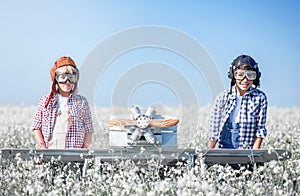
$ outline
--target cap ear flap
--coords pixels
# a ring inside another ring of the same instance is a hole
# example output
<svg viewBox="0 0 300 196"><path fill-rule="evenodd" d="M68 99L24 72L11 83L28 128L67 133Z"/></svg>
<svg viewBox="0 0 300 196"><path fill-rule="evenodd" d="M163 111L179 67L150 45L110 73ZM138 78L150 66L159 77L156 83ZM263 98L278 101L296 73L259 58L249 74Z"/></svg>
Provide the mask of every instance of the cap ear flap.
<svg viewBox="0 0 300 196"><path fill-rule="evenodd" d="M79 70L77 67L75 67L76 71L77 78L77 82L76 83L79 81L79 75L80 77Z"/></svg>
<svg viewBox="0 0 300 196"><path fill-rule="evenodd" d="M231 63L229 67L228 76L229 79L233 79L233 63Z"/></svg>
<svg viewBox="0 0 300 196"><path fill-rule="evenodd" d="M50 76L52 81L56 80L55 79L55 73L56 69L54 66L50 71Z"/></svg>
<svg viewBox="0 0 300 196"><path fill-rule="evenodd" d="M261 77L261 73L258 69L257 76L259 79Z"/></svg>
<svg viewBox="0 0 300 196"><path fill-rule="evenodd" d="M52 89L53 95L57 94L58 92L56 87L57 83L55 79L52 84Z"/></svg>

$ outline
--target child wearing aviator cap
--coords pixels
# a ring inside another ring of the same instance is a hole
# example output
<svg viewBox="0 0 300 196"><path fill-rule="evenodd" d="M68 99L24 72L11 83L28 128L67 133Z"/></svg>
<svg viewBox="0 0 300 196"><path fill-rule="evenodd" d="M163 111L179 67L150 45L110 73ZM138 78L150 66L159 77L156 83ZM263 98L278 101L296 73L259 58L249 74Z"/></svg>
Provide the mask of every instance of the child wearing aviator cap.
<svg viewBox="0 0 300 196"><path fill-rule="evenodd" d="M52 88L50 94L42 95L39 100L36 113L35 115L32 129L39 148L61 149L66 148L88 148L92 140L93 126L89 105L85 97L77 94L78 89L77 86L79 78L79 72L72 58L63 56L58 59L50 71L50 75L52 80Z"/></svg>
<svg viewBox="0 0 300 196"><path fill-rule="evenodd" d="M228 76L231 80L231 88L220 93L217 97L211 110L210 117L210 124L208 148L214 148L217 143L219 148L240 149L259 149L263 140L266 136L267 131L265 126L266 122L267 104L267 96L260 90L256 88L260 86L260 78L261 74L259 70L258 65L253 58L247 55L241 55L232 61L229 69Z"/></svg>

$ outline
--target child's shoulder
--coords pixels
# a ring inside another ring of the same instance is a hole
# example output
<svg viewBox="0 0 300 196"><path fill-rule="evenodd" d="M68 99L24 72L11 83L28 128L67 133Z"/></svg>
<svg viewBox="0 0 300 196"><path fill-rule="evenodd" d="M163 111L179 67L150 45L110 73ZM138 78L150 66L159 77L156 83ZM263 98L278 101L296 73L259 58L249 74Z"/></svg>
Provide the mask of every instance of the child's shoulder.
<svg viewBox="0 0 300 196"><path fill-rule="evenodd" d="M265 93L261 90L256 88L254 88L249 92L252 94L250 94L252 98L257 99L255 100L260 100L262 102L267 102L267 97Z"/></svg>
<svg viewBox="0 0 300 196"><path fill-rule="evenodd" d="M48 93L44 93L46 94L42 94L39 99L40 101L44 101L49 99L50 98L50 94Z"/></svg>
<svg viewBox="0 0 300 196"><path fill-rule="evenodd" d="M230 90L231 89L226 89L222 90L220 93L219 91L218 97L226 97L232 93Z"/></svg>
<svg viewBox="0 0 300 196"><path fill-rule="evenodd" d="M227 100L228 98L232 93L231 94L230 90L226 89L224 90L223 90L217 94L216 99L217 100L223 102Z"/></svg>
<svg viewBox="0 0 300 196"><path fill-rule="evenodd" d="M73 99L84 101L88 102L87 101L87 98L85 96L78 94L73 94Z"/></svg>
<svg viewBox="0 0 300 196"><path fill-rule="evenodd" d="M251 89L251 93L256 96L261 96L266 98L267 97L265 93L261 90L256 88L252 88L254 89Z"/></svg>

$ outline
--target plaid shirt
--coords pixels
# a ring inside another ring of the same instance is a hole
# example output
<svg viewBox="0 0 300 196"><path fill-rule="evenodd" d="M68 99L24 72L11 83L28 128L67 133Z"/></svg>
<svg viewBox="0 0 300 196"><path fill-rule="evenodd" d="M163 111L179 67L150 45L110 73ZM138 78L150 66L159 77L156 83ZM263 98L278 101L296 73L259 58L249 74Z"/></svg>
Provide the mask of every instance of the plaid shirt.
<svg viewBox="0 0 300 196"><path fill-rule="evenodd" d="M258 89L251 87L247 93L242 97L240 112L240 118L239 123L240 127L239 134L239 144L238 148L246 148L253 147L254 143L254 139L257 137L261 138L265 138L267 133L265 126L266 122L267 104L267 97L263 92ZM218 140L221 131L226 122L229 118L231 113L234 109L236 105L236 96L235 85L232 88L232 93L228 90L221 92L217 97L213 106L211 110L210 117L210 123L209 140Z"/></svg>
<svg viewBox="0 0 300 196"><path fill-rule="evenodd" d="M91 114L89 106L86 98L80 95L76 94L71 94L68 100L69 120L69 128L67 131L65 142L65 148L81 148L84 143L85 133L89 132L93 132L93 127ZM39 100L36 113L34 117L34 120L32 128L34 130L36 129L41 130L47 147L52 136L57 114L57 104L58 100L57 95L50 100L49 105L45 109L45 104L48 99L50 99L49 95L42 95Z"/></svg>

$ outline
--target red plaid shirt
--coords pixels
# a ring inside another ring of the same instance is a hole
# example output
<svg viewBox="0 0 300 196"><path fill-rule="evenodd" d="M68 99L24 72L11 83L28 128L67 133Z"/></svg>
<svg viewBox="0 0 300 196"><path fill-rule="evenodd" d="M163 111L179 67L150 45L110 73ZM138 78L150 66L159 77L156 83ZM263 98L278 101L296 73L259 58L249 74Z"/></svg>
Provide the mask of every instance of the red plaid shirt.
<svg viewBox="0 0 300 196"><path fill-rule="evenodd" d="M84 143L85 133L89 132L93 132L93 127L91 114L89 106L86 98L80 95L76 94L71 94L68 100L69 118L69 127L66 135L65 144L65 148L81 148ZM32 130L37 130L35 129L41 130L47 147L52 136L57 114L57 105L58 99L55 95L50 101L46 109L45 104L48 99L50 99L49 95L42 95L39 100L36 113L34 117L34 121L33 123Z"/></svg>

